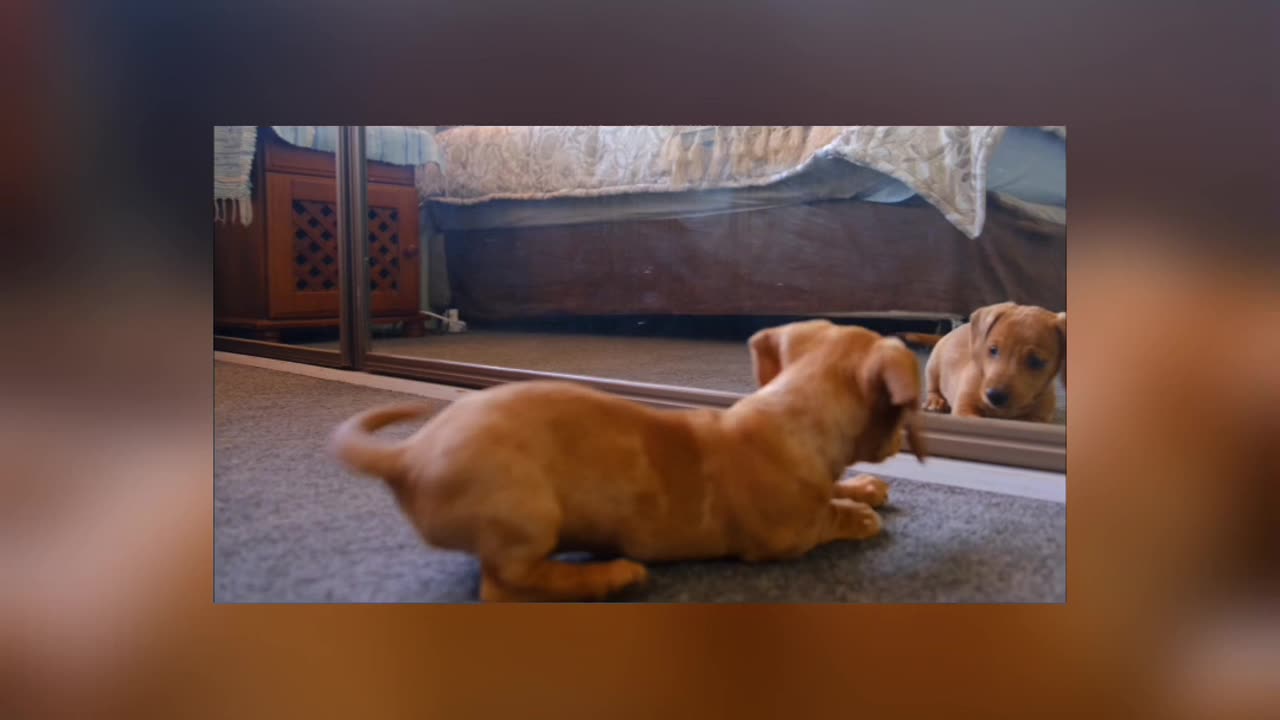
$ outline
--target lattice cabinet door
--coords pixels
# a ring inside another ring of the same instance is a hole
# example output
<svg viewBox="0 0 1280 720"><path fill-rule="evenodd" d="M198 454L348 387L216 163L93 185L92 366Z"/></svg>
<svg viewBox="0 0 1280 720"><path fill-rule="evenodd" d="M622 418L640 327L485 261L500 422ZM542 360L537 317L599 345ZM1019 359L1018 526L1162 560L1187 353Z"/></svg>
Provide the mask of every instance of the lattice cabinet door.
<svg viewBox="0 0 1280 720"><path fill-rule="evenodd" d="M271 318L336 317L339 307L336 187L333 181L284 174L268 173L268 194L269 298ZM414 313L419 306L419 263L417 197L413 187L372 184L368 188L368 240L369 276L373 314Z"/></svg>

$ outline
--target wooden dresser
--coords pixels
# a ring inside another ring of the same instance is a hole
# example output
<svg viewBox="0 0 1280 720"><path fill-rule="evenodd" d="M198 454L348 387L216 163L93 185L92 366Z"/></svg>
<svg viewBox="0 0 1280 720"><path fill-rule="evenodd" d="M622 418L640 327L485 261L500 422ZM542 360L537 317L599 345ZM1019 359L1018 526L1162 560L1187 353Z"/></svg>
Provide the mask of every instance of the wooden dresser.
<svg viewBox="0 0 1280 720"><path fill-rule="evenodd" d="M332 154L296 147L283 142L267 128L260 128L252 175L252 223L245 227L236 219L215 224L215 330L249 332L260 339L279 340L284 329L338 326L337 221L335 158ZM406 335L422 335L425 326L419 312L420 261L418 204L413 168L372 162L368 163L368 234L372 315L376 324L400 323Z"/></svg>

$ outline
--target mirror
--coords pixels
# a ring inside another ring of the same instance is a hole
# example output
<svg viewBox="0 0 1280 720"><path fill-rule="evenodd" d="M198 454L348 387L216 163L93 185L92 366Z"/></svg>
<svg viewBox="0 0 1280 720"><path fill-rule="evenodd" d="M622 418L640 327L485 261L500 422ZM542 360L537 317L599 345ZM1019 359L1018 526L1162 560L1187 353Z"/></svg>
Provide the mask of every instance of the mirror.
<svg viewBox="0 0 1280 720"><path fill-rule="evenodd" d="M797 319L826 318L912 339L923 374L937 337L966 326L976 310L1006 302L1043 309L1002 311L982 328L983 342L940 363L941 389L983 416L1065 424L1065 384L1058 371L1064 350L1066 297L1066 128L1057 127L967 126L894 127L890 126L397 126L367 128L370 278L374 319L371 353L740 393L753 391L746 337L761 328ZM271 153L325 153L319 130L273 128L266 151L271 173ZM292 184L287 208L296 224L300 186ZM315 347L337 348L335 337L307 339ZM281 173L302 173L301 160Z"/></svg>

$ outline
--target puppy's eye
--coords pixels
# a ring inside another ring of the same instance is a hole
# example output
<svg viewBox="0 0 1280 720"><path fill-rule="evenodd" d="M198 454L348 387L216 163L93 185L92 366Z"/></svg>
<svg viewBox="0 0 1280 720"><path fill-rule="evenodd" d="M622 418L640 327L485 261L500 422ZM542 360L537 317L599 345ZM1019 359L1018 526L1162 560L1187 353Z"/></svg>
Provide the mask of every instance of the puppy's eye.
<svg viewBox="0 0 1280 720"><path fill-rule="evenodd" d="M999 352L997 346L993 345L989 347L989 355L993 357L998 356Z"/></svg>
<svg viewBox="0 0 1280 720"><path fill-rule="evenodd" d="M1034 371L1042 370L1046 364L1044 360L1038 356L1032 355L1027 357L1027 364L1030 369Z"/></svg>

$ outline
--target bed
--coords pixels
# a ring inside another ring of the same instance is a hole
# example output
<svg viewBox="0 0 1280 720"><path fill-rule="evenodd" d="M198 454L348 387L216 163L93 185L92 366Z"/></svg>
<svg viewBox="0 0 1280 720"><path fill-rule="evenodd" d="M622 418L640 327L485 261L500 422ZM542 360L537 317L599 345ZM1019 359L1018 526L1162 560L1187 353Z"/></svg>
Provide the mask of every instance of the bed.
<svg viewBox="0 0 1280 720"><path fill-rule="evenodd" d="M960 318L982 305L1007 300L1066 310L1065 128L1057 127L951 126L790 126L498 127L458 126L436 133L440 161L417 173L424 231L432 235L431 304L458 308L465 319L498 321L571 316L646 315L891 315Z"/></svg>

